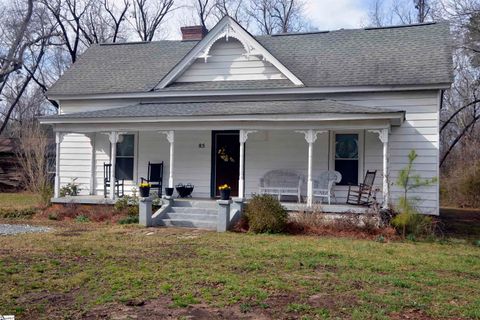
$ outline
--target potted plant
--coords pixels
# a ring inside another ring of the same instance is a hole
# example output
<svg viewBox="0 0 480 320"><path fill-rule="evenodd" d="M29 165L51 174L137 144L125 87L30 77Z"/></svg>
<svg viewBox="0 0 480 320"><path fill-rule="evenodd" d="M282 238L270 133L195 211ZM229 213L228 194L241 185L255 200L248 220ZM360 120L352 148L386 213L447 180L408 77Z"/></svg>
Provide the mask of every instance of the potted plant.
<svg viewBox="0 0 480 320"><path fill-rule="evenodd" d="M231 187L226 184L219 186L219 188L221 200L228 200L230 199Z"/></svg>
<svg viewBox="0 0 480 320"><path fill-rule="evenodd" d="M149 184L151 183L143 182L141 184L140 182L139 189L140 197L145 197L143 198L149 197L151 185Z"/></svg>
<svg viewBox="0 0 480 320"><path fill-rule="evenodd" d="M173 187L165 187L165 195L169 197L171 197L173 195L174 189Z"/></svg>

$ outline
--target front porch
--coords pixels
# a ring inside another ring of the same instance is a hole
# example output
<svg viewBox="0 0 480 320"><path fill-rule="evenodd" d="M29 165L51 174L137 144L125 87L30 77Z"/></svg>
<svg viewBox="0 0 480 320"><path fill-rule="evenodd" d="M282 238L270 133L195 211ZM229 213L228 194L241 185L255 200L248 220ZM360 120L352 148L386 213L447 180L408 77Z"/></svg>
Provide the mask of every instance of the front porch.
<svg viewBox="0 0 480 320"><path fill-rule="evenodd" d="M100 195L79 195L81 196L60 197L52 199L52 203L61 204L97 205L113 205L118 199L113 200ZM369 208L365 206L360 206L345 204L316 204L314 209L327 213L366 213ZM172 200L180 206L188 206L193 202L201 201L209 205L215 205L217 200L218 199L194 198L189 198L187 199L180 198ZM284 207L289 211L293 212L306 210L310 210L305 203L285 202L281 202Z"/></svg>
<svg viewBox="0 0 480 320"><path fill-rule="evenodd" d="M141 104L127 107L69 115L59 115L49 120L56 132L57 158L54 202L114 203L119 194L113 190L117 181L122 181L125 194L131 194L143 178L147 178L149 163L163 163L162 187L158 191L163 192L165 187L175 188L177 184L193 184L193 198L210 199L218 197L218 187L226 183L233 188L231 196L247 200L256 193L272 193L293 210L305 206L310 208L318 203L331 203L329 211L350 210L345 206L349 185L357 185L363 182L366 171L376 171L376 178L373 184L376 191L376 200L385 207L389 205L388 160L390 130L404 121L404 112L392 110L355 106L328 100L308 100L303 101L284 101L230 102L189 103L188 114L177 115L185 105L181 103ZM263 185L264 177L271 171L287 172L298 177L298 190L281 193L285 185ZM332 189L336 195L329 198L319 198L314 185L323 172L339 171L342 177ZM62 199L59 190L73 179L78 183L81 191L79 196ZM110 176L109 185L105 183L106 176Z"/></svg>

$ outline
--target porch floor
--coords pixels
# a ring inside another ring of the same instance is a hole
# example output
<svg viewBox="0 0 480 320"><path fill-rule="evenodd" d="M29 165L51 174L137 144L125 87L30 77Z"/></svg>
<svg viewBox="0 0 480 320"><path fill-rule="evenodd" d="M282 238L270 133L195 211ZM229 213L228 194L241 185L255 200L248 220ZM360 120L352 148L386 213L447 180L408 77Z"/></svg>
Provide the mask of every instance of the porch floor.
<svg viewBox="0 0 480 320"><path fill-rule="evenodd" d="M67 204L71 203L80 204L91 204L102 205L114 204L116 201L109 198L105 198L100 195L80 195L82 196L77 196L53 198L51 200L52 203L61 204ZM368 207L337 203L339 204L315 204L314 206L323 212L330 213L365 213L368 211ZM288 211L303 211L308 209L305 203L282 202L282 205L287 208ZM197 198L174 198L176 202L215 202L215 199Z"/></svg>

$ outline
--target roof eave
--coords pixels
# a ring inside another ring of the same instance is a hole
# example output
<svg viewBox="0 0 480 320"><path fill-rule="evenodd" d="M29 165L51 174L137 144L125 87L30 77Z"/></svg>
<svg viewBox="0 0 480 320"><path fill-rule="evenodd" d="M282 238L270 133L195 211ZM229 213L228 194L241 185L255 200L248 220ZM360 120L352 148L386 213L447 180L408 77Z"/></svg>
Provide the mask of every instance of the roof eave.
<svg viewBox="0 0 480 320"><path fill-rule="evenodd" d="M137 117L133 118L128 116L122 117L106 117L84 118L68 117L64 116L60 117L40 117L38 121L42 124L47 124L51 125L58 124L88 124L111 123L117 123L121 124L128 123L194 123L198 123L214 121L230 122L239 121L247 121L280 122L303 121L319 121L323 122L336 121L367 120L390 120L391 126L400 126L405 120L405 111L395 111L393 112L371 113L329 113L279 114L230 115L175 116L161 117Z"/></svg>
<svg viewBox="0 0 480 320"><path fill-rule="evenodd" d="M82 94L52 94L46 93L49 99L58 101L59 100L108 99L126 99L176 97L202 97L206 96L259 95L291 94L338 93L378 92L399 91L439 90L449 89L452 82L443 82L445 83L426 84L410 85L412 84L402 85L367 86L306 87L279 88L267 89L246 89L224 90L193 90L183 91L179 90L171 91L147 91L119 93L104 93Z"/></svg>

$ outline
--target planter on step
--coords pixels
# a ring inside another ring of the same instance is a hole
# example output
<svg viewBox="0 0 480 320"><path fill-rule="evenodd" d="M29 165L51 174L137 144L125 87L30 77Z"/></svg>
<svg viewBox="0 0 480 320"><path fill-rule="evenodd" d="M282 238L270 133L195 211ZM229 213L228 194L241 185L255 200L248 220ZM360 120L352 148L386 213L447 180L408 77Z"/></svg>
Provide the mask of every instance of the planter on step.
<svg viewBox="0 0 480 320"><path fill-rule="evenodd" d="M150 187L139 187L139 188L140 197L147 198L145 197L149 197L150 191Z"/></svg>
<svg viewBox="0 0 480 320"><path fill-rule="evenodd" d="M220 190L220 194L221 200L229 200L230 198L231 189L222 189L224 190Z"/></svg>
<svg viewBox="0 0 480 320"><path fill-rule="evenodd" d="M174 189L175 188L166 187L165 190L165 195L171 197L173 195Z"/></svg>

